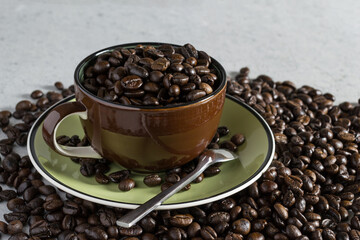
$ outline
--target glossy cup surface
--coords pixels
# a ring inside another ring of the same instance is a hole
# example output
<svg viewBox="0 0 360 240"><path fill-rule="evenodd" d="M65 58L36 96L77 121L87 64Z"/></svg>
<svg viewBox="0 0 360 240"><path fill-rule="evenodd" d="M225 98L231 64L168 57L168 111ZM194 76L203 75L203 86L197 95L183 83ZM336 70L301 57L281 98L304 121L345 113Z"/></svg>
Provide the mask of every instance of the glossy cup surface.
<svg viewBox="0 0 360 240"><path fill-rule="evenodd" d="M219 83L218 88L210 95L203 99L190 103L166 107L128 106L108 102L95 96L84 88L81 83L83 81L85 68L100 54L119 47L128 48L134 47L139 44L156 46L164 43L130 43L107 48L92 54L83 60L77 67L75 71L75 94L77 101L84 105L88 113L88 120L81 120L84 130L90 141L93 148L105 158L116 162L129 169L144 172L160 171L183 165L198 156L206 147L214 135L219 123L225 99L226 79L225 70L216 60L212 58L212 66L216 69Z"/></svg>

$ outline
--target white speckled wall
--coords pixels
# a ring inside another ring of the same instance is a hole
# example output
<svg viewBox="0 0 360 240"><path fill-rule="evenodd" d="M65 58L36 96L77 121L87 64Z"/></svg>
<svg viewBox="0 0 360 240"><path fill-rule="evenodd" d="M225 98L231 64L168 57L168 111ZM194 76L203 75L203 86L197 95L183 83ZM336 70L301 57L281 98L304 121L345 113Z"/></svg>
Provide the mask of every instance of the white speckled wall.
<svg viewBox="0 0 360 240"><path fill-rule="evenodd" d="M105 1L91 0L0 0L0 109L8 109L22 98L27 97L34 88L48 90L55 81L61 81L67 86L73 83L73 72L78 62L87 55L101 48L122 43L141 41L158 41L182 44L189 42L199 49L204 50L222 63L228 72L238 71L241 66L250 66L252 78L264 72L278 81L291 80L298 86L307 84L334 94L338 102L347 100L356 103L360 95L360 0L347 0L289 1L285 0L269 1L265 0L245 1L188 0L178 1L152 0L135 0L131 1L109 0ZM5 212L5 204L0 204L0 213Z"/></svg>

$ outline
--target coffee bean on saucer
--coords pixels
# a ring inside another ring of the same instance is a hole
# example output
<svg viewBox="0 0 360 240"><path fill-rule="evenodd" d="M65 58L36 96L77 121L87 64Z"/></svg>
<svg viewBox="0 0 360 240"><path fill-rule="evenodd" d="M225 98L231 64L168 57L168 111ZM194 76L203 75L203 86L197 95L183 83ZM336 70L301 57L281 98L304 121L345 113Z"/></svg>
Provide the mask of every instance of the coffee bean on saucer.
<svg viewBox="0 0 360 240"><path fill-rule="evenodd" d="M97 182L101 184L105 184L109 183L109 178L104 174L100 172L98 172L95 174L95 178Z"/></svg>
<svg viewBox="0 0 360 240"><path fill-rule="evenodd" d="M229 132L229 129L225 126L220 126L219 128L218 126L217 133L218 133L220 137L226 136Z"/></svg>
<svg viewBox="0 0 360 240"><path fill-rule="evenodd" d="M167 182L166 182L162 184L161 187L161 191L163 191L172 186L174 184Z"/></svg>
<svg viewBox="0 0 360 240"><path fill-rule="evenodd" d="M220 168L219 168L215 166L211 166L207 168L204 172L205 177L209 177L214 176L220 173L221 172Z"/></svg>
<svg viewBox="0 0 360 240"><path fill-rule="evenodd" d="M204 174L202 172L194 181L193 179L193 183L198 183L202 182L204 178Z"/></svg>
<svg viewBox="0 0 360 240"><path fill-rule="evenodd" d="M114 172L109 174L108 177L110 180L111 181L115 183L119 183L119 182L128 178L129 178L130 174L130 171L128 170L119 170L121 171Z"/></svg>
<svg viewBox="0 0 360 240"><path fill-rule="evenodd" d="M239 133L234 135L231 137L231 142L235 144L237 146L239 146L243 144L245 140L245 136L243 134Z"/></svg>
<svg viewBox="0 0 360 240"><path fill-rule="evenodd" d="M220 148L224 148L229 150L230 151L235 152L237 148L237 146L231 141L224 141L220 144Z"/></svg>
<svg viewBox="0 0 360 240"><path fill-rule="evenodd" d="M130 178L125 179L121 180L118 186L118 188L122 191L128 191L135 187L135 185L136 185L134 180Z"/></svg>
<svg viewBox="0 0 360 240"><path fill-rule="evenodd" d="M152 175L147 175L144 179L143 181L146 185L150 187L160 185L162 181L161 177L157 174L150 174Z"/></svg>
<svg viewBox="0 0 360 240"><path fill-rule="evenodd" d="M174 184L175 183L179 181L180 181L180 177L179 175L175 173L171 173L171 174L166 175L165 180L166 182Z"/></svg>

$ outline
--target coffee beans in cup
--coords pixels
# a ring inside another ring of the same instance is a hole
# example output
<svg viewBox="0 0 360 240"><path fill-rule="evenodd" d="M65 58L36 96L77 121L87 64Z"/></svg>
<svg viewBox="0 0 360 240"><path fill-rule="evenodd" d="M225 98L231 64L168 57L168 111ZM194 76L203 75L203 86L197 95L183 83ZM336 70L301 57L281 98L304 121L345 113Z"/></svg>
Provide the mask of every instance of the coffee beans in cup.
<svg viewBox="0 0 360 240"><path fill-rule="evenodd" d="M196 50L195 47L188 43L180 47L175 47L171 45L149 46L138 45L134 48L118 48L98 55L95 61L86 68L82 84L89 91L98 97L110 102L126 105L159 106L171 105L192 102L211 94L218 86L217 76L211 62L211 58L206 52ZM59 88L59 83L55 85Z"/></svg>

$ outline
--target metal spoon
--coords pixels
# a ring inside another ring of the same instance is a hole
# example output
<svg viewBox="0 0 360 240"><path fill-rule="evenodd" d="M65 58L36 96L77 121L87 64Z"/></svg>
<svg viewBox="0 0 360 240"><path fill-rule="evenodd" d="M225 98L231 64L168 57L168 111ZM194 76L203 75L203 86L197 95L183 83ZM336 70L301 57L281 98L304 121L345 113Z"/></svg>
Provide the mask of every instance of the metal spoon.
<svg viewBox="0 0 360 240"><path fill-rule="evenodd" d="M153 210L159 206L166 200L190 183L195 179L208 167L213 164L220 162L225 162L233 160L238 158L238 156L231 152L227 150L223 149L213 149L211 150L207 150L202 153L199 158L198 164L194 171L190 173L178 182L160 193L137 208L129 212L125 215L120 218L116 222L118 226L128 228L132 226L149 213Z"/></svg>

